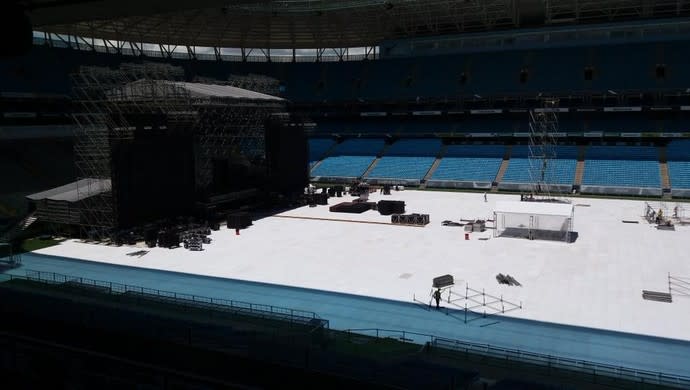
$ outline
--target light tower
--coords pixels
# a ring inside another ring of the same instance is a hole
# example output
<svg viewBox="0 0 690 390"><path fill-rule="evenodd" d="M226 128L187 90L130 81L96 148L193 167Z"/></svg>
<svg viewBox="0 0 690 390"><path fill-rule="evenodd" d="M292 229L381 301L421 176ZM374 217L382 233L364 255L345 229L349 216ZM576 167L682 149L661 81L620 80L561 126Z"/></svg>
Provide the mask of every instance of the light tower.
<svg viewBox="0 0 690 390"><path fill-rule="evenodd" d="M530 120L529 145L529 164L531 184L531 194L534 198L542 200L551 200L550 184L554 184L554 172L555 168L553 165L556 157L555 140L554 134L559 131L558 116L557 117L559 100L556 98L545 98L541 108L529 110Z"/></svg>

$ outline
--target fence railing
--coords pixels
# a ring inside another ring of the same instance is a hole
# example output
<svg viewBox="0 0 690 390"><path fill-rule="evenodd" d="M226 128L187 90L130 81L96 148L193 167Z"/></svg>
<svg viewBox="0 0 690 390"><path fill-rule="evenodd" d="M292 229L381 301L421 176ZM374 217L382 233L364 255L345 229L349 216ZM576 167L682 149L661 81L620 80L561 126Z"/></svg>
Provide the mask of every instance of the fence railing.
<svg viewBox="0 0 690 390"><path fill-rule="evenodd" d="M491 345L438 337L433 335L415 332L373 328L365 329L350 329L346 331L350 334L360 334L372 336L378 338L393 338L403 341L419 343L428 342L430 346L470 354L480 355L503 360L577 372L597 377L604 377L640 383L687 389L690 388L690 377L675 375L659 372L631 368L603 363L536 353L517 349L505 348Z"/></svg>
<svg viewBox="0 0 690 390"><path fill-rule="evenodd" d="M230 300L168 291L150 288L72 276L51 272L27 270L25 276L11 275L5 274L0 276L6 280L20 279L54 285L61 285L78 289L88 290L120 296L130 296L139 301L151 301L168 303L189 308L223 312L284 321L312 326L316 328L328 328L329 324L327 320L321 318L314 312L235 300Z"/></svg>

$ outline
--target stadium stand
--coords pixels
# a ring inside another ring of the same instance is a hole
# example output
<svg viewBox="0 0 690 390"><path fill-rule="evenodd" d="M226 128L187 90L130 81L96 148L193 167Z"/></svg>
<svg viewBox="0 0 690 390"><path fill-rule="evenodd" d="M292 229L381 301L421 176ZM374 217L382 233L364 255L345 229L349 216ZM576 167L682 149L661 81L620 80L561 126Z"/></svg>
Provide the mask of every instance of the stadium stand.
<svg viewBox="0 0 690 390"><path fill-rule="evenodd" d="M554 147L555 158L549 160L545 173L544 182L548 183L553 186L552 190L557 190L561 192L569 192L574 181L577 162L577 153L578 151L576 146L561 146ZM538 179L541 172L541 167L531 167L529 157L530 154L528 146L520 145L512 146L511 156L508 167L499 185L499 189L527 189L523 186L517 186L514 184L527 184L535 182Z"/></svg>
<svg viewBox="0 0 690 390"><path fill-rule="evenodd" d="M384 139L350 139L344 141L336 146L329 156L328 156L317 166L311 171L311 176L315 178L356 178L361 176L384 147Z"/></svg>
<svg viewBox="0 0 690 390"><path fill-rule="evenodd" d="M446 152L438 167L427 184L431 187L483 188L489 188L495 178L502 161L505 150L505 146L501 145L448 145Z"/></svg>
<svg viewBox="0 0 690 390"><path fill-rule="evenodd" d="M195 60L179 56L171 58L152 57L145 60L183 66L189 79L199 76L221 80L227 79L229 75L262 74L278 79L284 87L283 96L298 104L312 105L356 102L363 105L372 104L372 110L393 111L374 105L418 101L439 102L456 99L527 96L542 92L599 95L600 100L592 105L623 104L606 98L627 91L640 91L638 101L644 101L644 91L685 90L690 83L684 53L690 49L690 41L673 39L637 40L637 42L604 42L533 48L519 47L504 50L497 47L478 50L464 48L457 53L428 56L386 57L371 61L311 62L223 62ZM527 132L527 123L520 114L437 116L396 116L389 113L383 118L360 118L357 112L342 120L324 116L310 135L315 139L327 134L360 135L392 135L428 138ZM36 45L27 56L3 60L0 64L1 93L68 95L71 89L69 75L82 65L118 66L122 62L141 61L131 56ZM327 139L311 140L310 165L313 177L359 177L371 167L368 177L374 179L419 180L434 155L398 156L395 145L375 165L371 164L384 146L355 148L346 151L349 141L339 145L319 165L317 160L329 149ZM637 155L631 150L625 159L588 155L585 165L583 185L588 191L631 194L637 188L657 189L656 160ZM560 131L568 133L597 132L624 133L683 132L688 130L682 115L675 117L646 112L586 112L572 111L561 116ZM432 184L463 185L473 187L479 182L483 186L495 180L495 166L502 156L501 152L491 157L465 150L457 156L452 145L429 180ZM525 183L526 161L517 147L500 186L510 183ZM670 157L668 166L674 191L690 186L683 180L688 168L683 158ZM563 185L570 184L573 158L557 158L554 162L556 181ZM39 116L30 123L42 123L55 114L41 105L26 104ZM7 124L24 123L24 118L3 118ZM620 174L607 175L621 171L627 161L636 161ZM654 73L660 63L665 70L662 76ZM399 110L412 111L409 106L391 106ZM591 77L584 77L585 69L591 69ZM52 98L57 106L61 105L62 99ZM639 179L630 172L641 172ZM43 129L30 132L40 135ZM491 104L504 104L498 99Z"/></svg>
<svg viewBox="0 0 690 390"><path fill-rule="evenodd" d="M659 170L659 156L657 148L645 146L590 146L586 152L585 167L581 191L585 193L599 193L641 195L661 195L661 180Z"/></svg>
<svg viewBox="0 0 690 390"><path fill-rule="evenodd" d="M308 140L309 146L309 168L313 167L323 157L326 152L328 152L335 142L331 139L316 138L312 138Z"/></svg>
<svg viewBox="0 0 690 390"><path fill-rule="evenodd" d="M438 153L441 147L441 141L438 139L404 139L393 143L367 177L367 179L376 179L377 182L387 179L392 179L396 181L404 180L407 184L419 184L419 182L426 174L435 160Z"/></svg>
<svg viewBox="0 0 690 390"><path fill-rule="evenodd" d="M508 50L421 57L317 63L249 62L230 62L218 64L213 61L166 59L166 62L187 67L190 77L197 75L224 80L231 74L264 74L281 80L285 88L285 97L297 102L370 101L412 100L418 98L450 99L478 94L483 96L529 94L542 92L595 93L630 90L686 88L690 83L690 77L684 71L686 60L681 54L690 50L690 41L669 41L576 47L560 47L536 50ZM53 93L68 94L71 88L68 75L82 65L94 64L115 66L122 61L132 61L134 57L110 55L103 53L35 46L30 55L0 63L0 79L4 91ZM664 63L666 71L664 78L655 77L655 65ZM592 80L586 80L583 75L586 66L594 70ZM521 81L521 71L526 71L527 76ZM163 61L163 58L150 58L151 61ZM46 63L51 65L50 71L44 68ZM460 82L462 73L466 77Z"/></svg>
<svg viewBox="0 0 690 390"><path fill-rule="evenodd" d="M666 149L667 162L672 192L672 196L690 197L690 140L676 140L669 143Z"/></svg>

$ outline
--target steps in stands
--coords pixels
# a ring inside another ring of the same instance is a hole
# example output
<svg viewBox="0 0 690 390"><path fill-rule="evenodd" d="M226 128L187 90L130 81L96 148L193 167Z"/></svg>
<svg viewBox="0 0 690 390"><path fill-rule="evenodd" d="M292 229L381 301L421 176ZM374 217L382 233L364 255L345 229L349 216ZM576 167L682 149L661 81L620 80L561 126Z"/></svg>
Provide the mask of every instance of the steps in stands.
<svg viewBox="0 0 690 390"><path fill-rule="evenodd" d="M364 178L366 178L376 166L380 160L380 157L376 157L371 163L362 175L361 177Z"/></svg>
<svg viewBox="0 0 690 390"><path fill-rule="evenodd" d="M433 175L436 170L440 164L447 151L448 147L447 145L442 145L442 146L436 157L436 158L432 165L423 178L420 184L420 189L426 188L426 183Z"/></svg>
<svg viewBox="0 0 690 390"><path fill-rule="evenodd" d="M584 174L585 164L585 157L586 145L580 145L578 151L577 163L574 181L574 185L579 186L581 185Z"/></svg>
<svg viewBox="0 0 690 390"><path fill-rule="evenodd" d="M326 158L323 158L321 159L311 167L310 172L310 176L311 174L311 172L317 168L318 166L322 164L325 159Z"/></svg>
<svg viewBox="0 0 690 390"><path fill-rule="evenodd" d="M503 158L503 160L492 185L491 192L498 192L498 183L500 183L504 175L507 170L510 160L511 153L512 149L512 145L506 145L506 149Z"/></svg>
<svg viewBox="0 0 690 390"><path fill-rule="evenodd" d="M659 168L660 172L661 182L662 189L670 190L671 186L670 178L669 173L667 161L666 148L665 146L661 146L657 149L659 149Z"/></svg>
<svg viewBox="0 0 690 390"><path fill-rule="evenodd" d="M381 157L384 156L392 144L385 144L382 150L378 153L376 157L361 176L362 178L366 178L376 166L378 163Z"/></svg>
<svg viewBox="0 0 690 390"><path fill-rule="evenodd" d="M336 142L320 156L319 157L317 163L316 163L312 166L310 170L310 175L313 170L314 170L320 165L321 165L324 160L330 155L337 146L339 144Z"/></svg>

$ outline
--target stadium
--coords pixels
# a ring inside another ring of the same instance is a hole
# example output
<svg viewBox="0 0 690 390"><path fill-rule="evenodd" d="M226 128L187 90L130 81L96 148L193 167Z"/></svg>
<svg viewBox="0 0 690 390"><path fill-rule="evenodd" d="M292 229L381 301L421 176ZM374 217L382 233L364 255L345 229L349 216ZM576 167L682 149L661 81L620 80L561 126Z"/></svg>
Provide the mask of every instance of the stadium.
<svg viewBox="0 0 690 390"><path fill-rule="evenodd" d="M347 388L532 389L690 388L690 265L686 258L690 211L690 2L682 0L442 0L275 0L201 1L23 0L3 5L0 52L0 287L2 373L8 388L112 388L187 389L309 387Z"/></svg>

